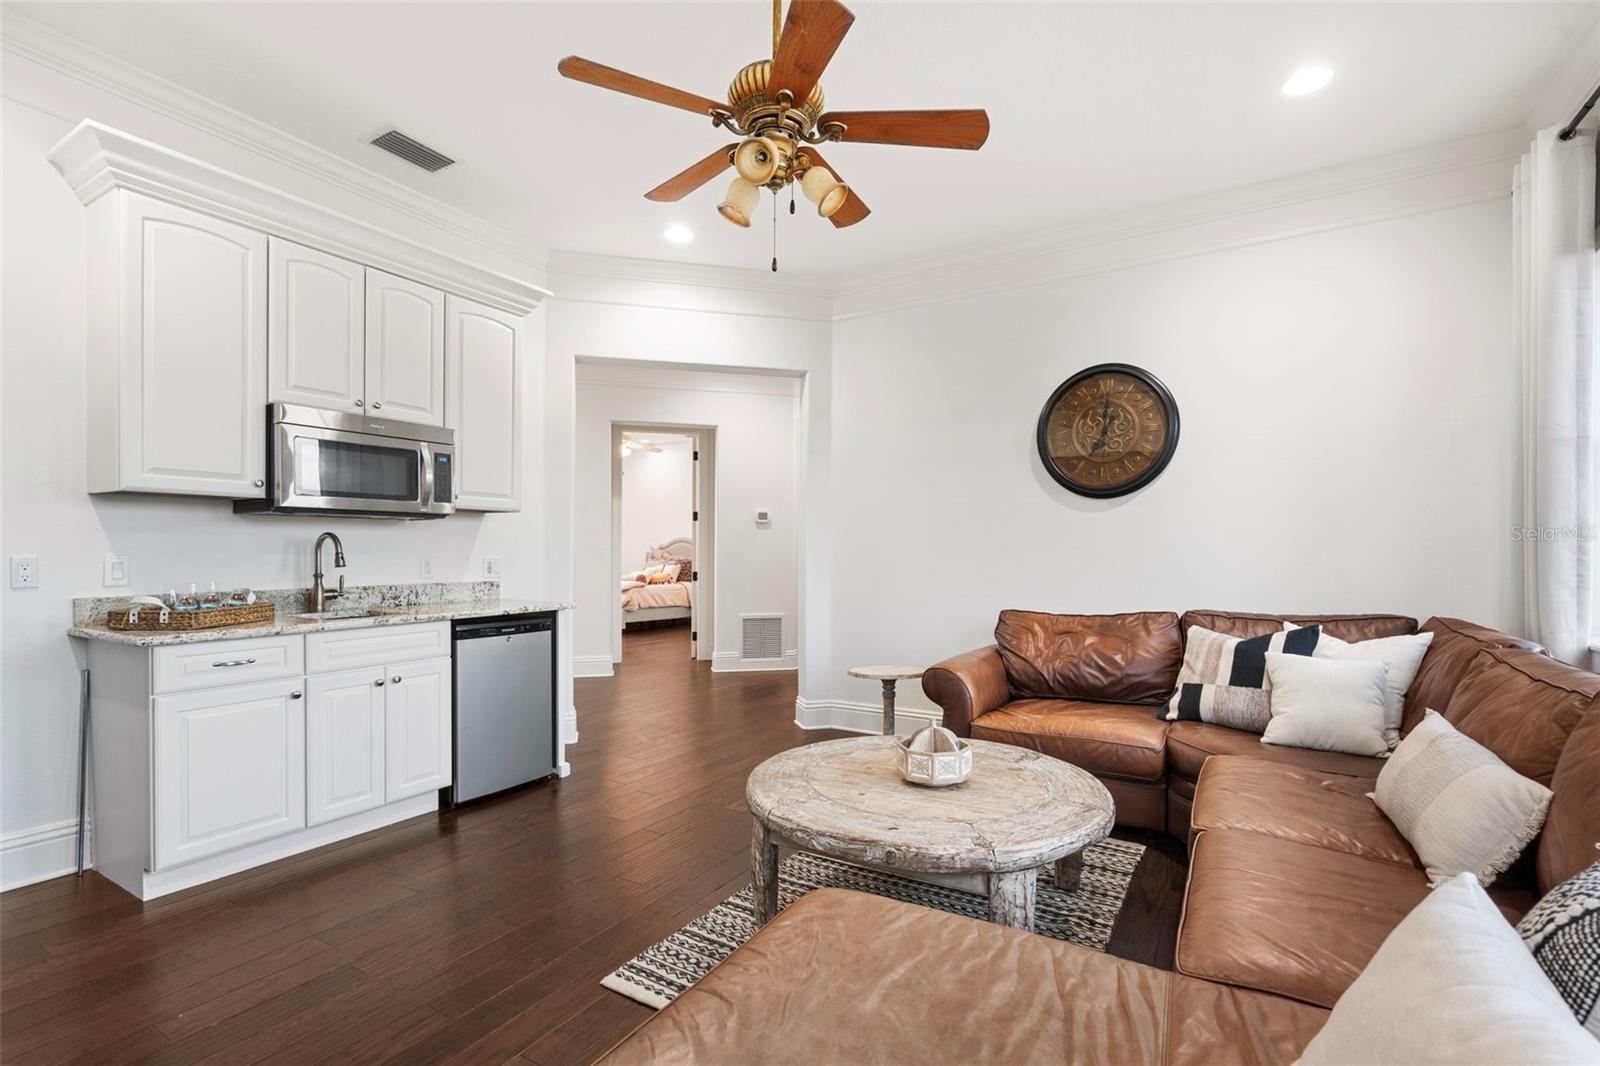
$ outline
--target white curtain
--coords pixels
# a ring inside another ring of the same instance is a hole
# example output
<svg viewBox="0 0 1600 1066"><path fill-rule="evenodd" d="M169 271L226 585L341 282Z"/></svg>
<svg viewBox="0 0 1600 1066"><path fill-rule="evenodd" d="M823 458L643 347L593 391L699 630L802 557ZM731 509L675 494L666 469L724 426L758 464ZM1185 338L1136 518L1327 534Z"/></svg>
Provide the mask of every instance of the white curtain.
<svg viewBox="0 0 1600 1066"><path fill-rule="evenodd" d="M1514 174L1515 305L1514 326L1523 366L1523 526L1517 532L1525 556L1525 634L1545 645L1556 658L1575 663L1586 661L1590 640L1596 559L1594 460L1595 376L1595 134L1584 131L1563 142L1554 128L1540 132Z"/></svg>

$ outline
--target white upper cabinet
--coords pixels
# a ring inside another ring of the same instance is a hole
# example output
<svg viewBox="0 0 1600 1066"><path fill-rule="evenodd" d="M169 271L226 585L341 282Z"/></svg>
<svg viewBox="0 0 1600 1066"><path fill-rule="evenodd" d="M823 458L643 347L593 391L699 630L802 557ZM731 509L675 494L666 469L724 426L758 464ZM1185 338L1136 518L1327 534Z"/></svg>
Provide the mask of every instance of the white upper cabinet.
<svg viewBox="0 0 1600 1066"><path fill-rule="evenodd" d="M286 402L362 414L364 403L366 339L365 302L365 268L359 264L273 237L269 244L268 402Z"/></svg>
<svg viewBox="0 0 1600 1066"><path fill-rule="evenodd" d="M440 426L445 425L444 292L427 286L370 268L366 270L366 328L365 395L368 415Z"/></svg>
<svg viewBox="0 0 1600 1066"><path fill-rule="evenodd" d="M129 191L118 190L98 198L90 208L89 492L141 491L238 497L259 494L265 467L267 239L263 234Z"/></svg>
<svg viewBox="0 0 1600 1066"><path fill-rule="evenodd" d="M521 403L522 381L519 318L453 294L446 297L446 426L455 430L456 462L454 481L457 508L473 510L520 511L521 459Z"/></svg>

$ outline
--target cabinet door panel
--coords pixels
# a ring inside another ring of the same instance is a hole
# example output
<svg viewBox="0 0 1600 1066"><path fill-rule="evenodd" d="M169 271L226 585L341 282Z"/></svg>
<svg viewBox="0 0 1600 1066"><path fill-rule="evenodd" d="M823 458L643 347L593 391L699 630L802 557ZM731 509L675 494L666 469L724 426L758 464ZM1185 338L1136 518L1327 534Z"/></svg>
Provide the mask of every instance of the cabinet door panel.
<svg viewBox="0 0 1600 1066"><path fill-rule="evenodd" d="M360 413L363 405L365 348L365 269L362 265L273 237L269 245L268 400Z"/></svg>
<svg viewBox="0 0 1600 1066"><path fill-rule="evenodd" d="M120 489L241 497L258 494L257 480L265 474L265 391L267 238L262 234L135 194L124 193L123 332L120 343Z"/></svg>
<svg viewBox="0 0 1600 1066"><path fill-rule="evenodd" d="M384 674L382 667L307 678L306 695L306 751L307 825L314 825L380 806L385 802L385 776L386 772Z"/></svg>
<svg viewBox="0 0 1600 1066"><path fill-rule="evenodd" d="M154 702L155 869L162 869L305 828L305 725L301 678L156 698Z"/></svg>
<svg viewBox="0 0 1600 1066"><path fill-rule="evenodd" d="M520 511L521 439L521 375L517 317L451 294L446 300L447 425L456 431L456 506L464 510Z"/></svg>
<svg viewBox="0 0 1600 1066"><path fill-rule="evenodd" d="M451 659L445 657L388 667L386 697L387 798L390 802L445 787L452 782L452 726Z"/></svg>
<svg viewBox="0 0 1600 1066"><path fill-rule="evenodd" d="M366 401L368 414L433 425L444 425L444 294L438 290L370 268L366 272Z"/></svg>

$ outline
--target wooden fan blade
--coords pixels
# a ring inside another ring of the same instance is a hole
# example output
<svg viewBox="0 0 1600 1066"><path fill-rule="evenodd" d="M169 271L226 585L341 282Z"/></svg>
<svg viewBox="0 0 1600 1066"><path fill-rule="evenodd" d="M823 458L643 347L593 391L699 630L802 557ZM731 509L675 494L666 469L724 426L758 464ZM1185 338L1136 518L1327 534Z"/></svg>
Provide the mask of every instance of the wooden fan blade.
<svg viewBox="0 0 1600 1066"><path fill-rule="evenodd" d="M797 105L805 102L854 21L854 15L837 0L792 0L776 51L768 81L768 94L774 97L780 89L788 89Z"/></svg>
<svg viewBox="0 0 1600 1066"><path fill-rule="evenodd" d="M648 199L659 202L676 202L714 178L731 165L731 153L738 145L730 144L717 149L704 158L645 194Z"/></svg>
<svg viewBox="0 0 1600 1066"><path fill-rule="evenodd" d="M724 106L717 101L655 82L575 56L568 56L558 63L558 72L567 78L703 115Z"/></svg>
<svg viewBox="0 0 1600 1066"><path fill-rule="evenodd" d="M848 196L844 204L828 219L837 228L844 228L862 221L872 212L859 196L854 187L850 185ZM838 181L846 181L834 167L825 160L815 147L808 145L800 150L810 157L813 163L830 171Z"/></svg>
<svg viewBox="0 0 1600 1066"><path fill-rule="evenodd" d="M842 141L906 145L926 147L976 150L986 142L990 128L988 116L983 109L965 110L935 110L830 112L819 117L818 129L836 121L846 126Z"/></svg>

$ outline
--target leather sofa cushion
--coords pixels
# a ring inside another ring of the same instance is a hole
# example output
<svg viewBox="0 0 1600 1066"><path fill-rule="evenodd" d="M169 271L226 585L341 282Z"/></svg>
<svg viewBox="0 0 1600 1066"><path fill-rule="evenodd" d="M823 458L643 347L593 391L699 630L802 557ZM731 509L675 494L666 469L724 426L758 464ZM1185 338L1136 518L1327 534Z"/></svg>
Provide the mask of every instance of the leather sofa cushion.
<svg viewBox="0 0 1600 1066"><path fill-rule="evenodd" d="M1600 710L1591 709L1573 731L1561 753L1552 781L1553 797L1536 853L1536 870L1539 889L1544 892L1586 868L1600 858L1596 843L1600 841Z"/></svg>
<svg viewBox="0 0 1600 1066"><path fill-rule="evenodd" d="M995 634L1013 698L1057 698L1159 705L1172 693L1181 661L1182 648L1177 615L1168 611L1107 615L1062 615L1014 610L1001 611Z"/></svg>
<svg viewBox="0 0 1600 1066"><path fill-rule="evenodd" d="M1491 750L1512 769L1547 786L1552 783L1555 767L1570 734L1600 692L1600 676L1568 665L1543 654L1515 648L1490 648L1478 652L1441 713L1457 730Z"/></svg>
<svg viewBox="0 0 1600 1066"><path fill-rule="evenodd" d="M719 966L604 1056L606 1066L652 1063L900 1063L908 1061L1015 1063L1281 1064L1293 1060L1326 1019L1326 1011L1278 998L1193 980L1052 939L883 898L835 889L820 889L795 902Z"/></svg>
<svg viewBox="0 0 1600 1066"><path fill-rule="evenodd" d="M1190 838L1201 832L1223 828L1238 829L1415 868L1420 865L1412 848L1368 795L1373 789L1373 780L1236 756L1220 756L1207 760L1194 792Z"/></svg>
<svg viewBox="0 0 1600 1066"><path fill-rule="evenodd" d="M1443 714L1457 685L1478 652L1491 647L1517 647L1536 652L1544 651L1539 645L1507 634L1455 618L1435 617L1427 620L1421 628L1435 635L1406 696L1401 728L1403 734L1408 733L1430 708Z"/></svg>
<svg viewBox="0 0 1600 1066"><path fill-rule="evenodd" d="M1374 779L1382 768L1383 760L1371 757L1262 744L1258 735L1203 722L1181 721L1170 724L1167 740L1169 767L1173 775L1196 781L1207 758L1212 755L1236 755L1333 773Z"/></svg>
<svg viewBox="0 0 1600 1066"><path fill-rule="evenodd" d="M1336 615L1276 614L1206 610L1193 610L1183 613L1181 624L1183 636L1195 625L1232 636L1255 637L1281 629L1285 621L1300 625L1321 625L1326 633L1348 642L1354 642L1380 637L1411 634L1417 631L1417 620L1408 616L1381 614Z"/></svg>
<svg viewBox="0 0 1600 1066"><path fill-rule="evenodd" d="M1165 777L1167 724L1157 719L1155 709L1145 706L1052 699L1023 699L1008 703L975 719L970 734L975 738L1011 744L1032 749L1074 764L1094 775L1157 783Z"/></svg>
<svg viewBox="0 0 1600 1066"><path fill-rule="evenodd" d="M1223 828L1201 832L1195 840L1176 953L1176 967L1183 974L1284 996L1329 1008L1362 970L1395 925L1429 893L1426 874L1419 869L1239 829Z"/></svg>

